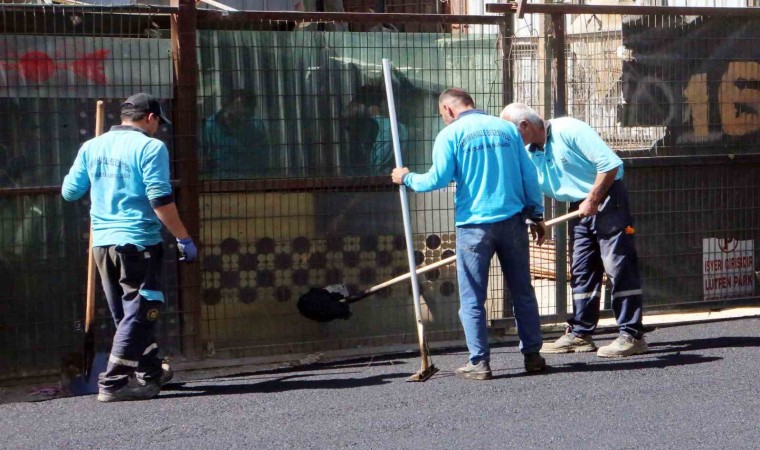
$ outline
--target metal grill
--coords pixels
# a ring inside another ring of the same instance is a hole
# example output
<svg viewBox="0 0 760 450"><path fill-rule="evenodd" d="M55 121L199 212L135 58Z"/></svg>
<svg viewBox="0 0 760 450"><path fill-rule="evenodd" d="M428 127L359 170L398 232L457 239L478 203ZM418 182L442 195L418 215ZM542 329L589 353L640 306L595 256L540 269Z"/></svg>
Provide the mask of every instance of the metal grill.
<svg viewBox="0 0 760 450"><path fill-rule="evenodd" d="M4 373L0 378L17 374L39 375L58 371L63 355L81 348L81 322L84 309L89 201L66 203L60 196L60 185L82 143L94 136L95 104L98 99L106 101L106 127L119 124L120 102L133 92L148 91L163 99L165 108L171 111L172 87L171 45L155 25L155 12L148 8L104 12L102 8L78 8L48 7L43 15L35 7L4 5L0 11L0 104L0 137L0 284L0 353ZM169 261L166 272L167 314L160 331L169 354L178 352L176 305L174 263ZM106 352L114 329L103 295L99 293L97 300L98 342ZM160 136L171 147L171 130L163 129Z"/></svg>
<svg viewBox="0 0 760 450"><path fill-rule="evenodd" d="M223 17L205 17L198 36L200 77L198 96L202 106L201 195L202 281L201 338L214 353L246 347L256 353L300 351L382 343L411 343L415 340L413 304L406 284L395 285L356 305L350 322L322 324L304 322L293 305L310 288L342 283L355 293L408 271L398 194L388 175L394 166L381 63L383 57L393 60L396 113L399 119L404 163L413 170L426 171L431 163L432 140L442 127L437 108L437 95L449 86L462 86L472 93L478 105L496 114L502 102L502 66L495 27L478 34L375 31L349 32L320 30L371 28L371 16L361 23L262 21L239 12ZM454 253L453 190L411 196L417 264L433 263ZM425 321L430 332L446 337L458 333L455 269L448 267L424 275L422 282ZM247 92L244 124L226 120L242 92ZM240 138L233 138L235 126L241 131ZM441 28L454 25L430 22Z"/></svg>
<svg viewBox="0 0 760 450"><path fill-rule="evenodd" d="M353 305L352 319L317 325L298 315L294 302L309 288L343 283L356 292L408 271L398 197L391 180L380 62L383 57L393 60L397 114L406 131L402 146L405 165L420 173L430 166L433 139L442 126L437 113L437 94L450 85L471 91L479 107L495 115L510 101L526 102L548 118L570 114L591 124L626 161L625 171L636 225L646 308L701 307L757 301L756 248L760 210L757 199L757 149L758 11L717 10L714 14L642 9L641 15L611 8L597 14L577 13L576 5L543 5L554 9L522 17L428 15L196 11L194 2L182 0L177 8L148 6L78 7L7 5L0 7L0 104L0 355L5 377L57 373L60 356L79 347L75 323L83 316L88 204L62 202L59 186L81 143L93 136L95 99L106 100L109 126L117 122L120 101L132 92L149 91L161 98L175 125L158 136L170 146L177 197L183 219L201 243L200 264L179 266L167 257L164 286L168 301L159 336L165 352L192 358L278 355L415 342L412 299L406 283L393 286ZM454 251L453 188L411 197L416 260L420 267L446 257ZM532 273L544 320L561 320L570 309L565 229L560 225L545 248L532 248ZM429 340L461 339L455 269L451 266L421 276L424 318ZM488 317L495 324L511 315L508 295L495 260L489 282ZM98 295L99 343L105 351L113 331L103 299ZM427 12L431 5L388 1L388 12ZM547 218L564 213L565 205L547 201ZM228 124L223 112L231 107L238 112ZM456 1L451 12L461 12L464 3Z"/></svg>

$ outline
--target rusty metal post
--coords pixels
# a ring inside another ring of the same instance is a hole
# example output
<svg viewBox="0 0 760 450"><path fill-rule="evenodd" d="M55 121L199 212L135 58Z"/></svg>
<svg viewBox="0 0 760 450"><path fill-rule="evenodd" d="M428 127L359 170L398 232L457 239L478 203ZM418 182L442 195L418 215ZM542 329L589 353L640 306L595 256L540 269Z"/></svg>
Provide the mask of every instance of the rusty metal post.
<svg viewBox="0 0 760 450"><path fill-rule="evenodd" d="M552 55L551 59L553 86L553 117L561 117L567 115L567 100L566 96L567 78L567 69L565 18L565 14L551 14L551 32L549 41ZM567 313L567 268L568 264L567 251L567 224L560 224L555 231L555 262L556 284L556 314L562 319ZM567 203L555 201L553 215L556 217L567 213Z"/></svg>
<svg viewBox="0 0 760 450"><path fill-rule="evenodd" d="M561 117L567 114L567 101L566 97L567 77L566 65L567 65L566 47L565 14L551 14L551 35L550 44L552 48L551 62L554 81L553 86L554 89L553 102L554 117Z"/></svg>
<svg viewBox="0 0 760 450"><path fill-rule="evenodd" d="M503 17L504 21L499 25L500 35L500 43L502 51L502 107L506 106L514 101L514 60L511 49L514 32L514 14L510 13L505 13ZM505 277L502 277L502 289L501 318L511 317L512 305L512 301L509 289Z"/></svg>
<svg viewBox="0 0 760 450"><path fill-rule="evenodd" d="M514 60L511 49L514 32L514 14L508 13L503 16L504 21L499 25L500 35L500 43L502 51L502 107L514 101Z"/></svg>
<svg viewBox="0 0 760 450"><path fill-rule="evenodd" d="M172 114L175 150L174 166L175 176L179 181L176 198L181 217L191 235L197 240L199 233L199 170L197 144L197 75L198 71L196 49L197 14L195 0L171 0L171 5L179 8L179 12L171 15L171 34L174 63L174 101ZM191 357L200 354L200 346L196 341L199 331L201 297L200 292L200 266L196 263L190 264L178 264L178 294L182 351L184 356Z"/></svg>

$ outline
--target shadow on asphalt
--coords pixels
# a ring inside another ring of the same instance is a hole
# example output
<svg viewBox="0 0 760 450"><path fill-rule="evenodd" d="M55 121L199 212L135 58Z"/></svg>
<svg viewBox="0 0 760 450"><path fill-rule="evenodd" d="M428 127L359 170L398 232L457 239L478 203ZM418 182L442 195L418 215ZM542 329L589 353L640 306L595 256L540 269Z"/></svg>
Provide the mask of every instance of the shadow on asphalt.
<svg viewBox="0 0 760 450"><path fill-rule="evenodd" d="M232 395L255 393L273 393L296 390L309 389L346 389L391 383L396 378L407 377L408 374L386 374L362 378L335 378L307 380L302 378L315 376L311 374L304 374L276 377L265 381L249 380L239 380L234 384L199 384L195 383L167 385L158 399L203 396ZM341 372L341 375L350 375L350 372Z"/></svg>
<svg viewBox="0 0 760 450"><path fill-rule="evenodd" d="M174 383L165 387L160 398L189 397L211 395L231 395L251 393L270 393L304 389L345 389L390 383L395 379L409 376L402 373L381 375L364 378L336 378L308 380L303 378L315 376L315 370L319 376L331 375L322 371L333 371L341 369L364 368L371 366L404 366L408 361L394 359L362 359L332 363L320 363L294 367L286 367L254 372L245 372L211 378L216 383L224 379L236 384L199 384L198 381L185 384ZM597 359L587 362L574 362L561 363L562 355L550 355L547 359L550 367L542 374L528 374L518 369L514 370L507 369L494 371L494 379L504 379L566 373L641 370L707 363L724 359L720 357L681 353L694 351L725 348L748 347L760 347L760 337L723 337L665 342L654 342L649 344L649 351L646 355L617 359ZM520 353L516 348L508 350L501 346L494 346L491 353ZM437 378L454 377L453 372L441 371L433 377ZM434 352L439 355L458 352ZM336 372L344 376L353 372ZM249 377L257 379L243 380Z"/></svg>
<svg viewBox="0 0 760 450"><path fill-rule="evenodd" d="M679 341L667 342L659 342L648 345L650 349L649 354L656 353L664 353L713 349L722 348L755 347L760 347L760 337L746 337L732 336L730 337L724 337L701 339Z"/></svg>
<svg viewBox="0 0 760 450"><path fill-rule="evenodd" d="M373 358L362 358L364 359L331 363L314 363L306 365L281 367L272 369L257 371L242 372L226 375L220 375L209 379L223 379L276 374L282 374L298 372L311 372L325 370L347 369L354 368L362 368L384 366L394 366L407 364L407 362L402 360L376 360Z"/></svg>
<svg viewBox="0 0 760 450"><path fill-rule="evenodd" d="M720 357L684 354L677 351L671 355L657 355L653 358L647 358L647 355L651 355L656 352L651 352L646 355L637 356L629 358L606 360L599 359L589 362L571 362L559 365L556 357L551 357L546 361L549 365L546 372L538 374L529 374L524 372L495 375L493 379L546 375L558 373L577 373L592 372L642 370L675 366L682 366L712 362L724 359Z"/></svg>

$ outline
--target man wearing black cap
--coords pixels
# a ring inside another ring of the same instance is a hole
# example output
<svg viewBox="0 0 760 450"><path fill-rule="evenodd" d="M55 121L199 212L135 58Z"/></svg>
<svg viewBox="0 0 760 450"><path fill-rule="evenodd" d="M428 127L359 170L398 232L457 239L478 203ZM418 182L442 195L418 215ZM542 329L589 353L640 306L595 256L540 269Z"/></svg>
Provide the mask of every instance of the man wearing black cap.
<svg viewBox="0 0 760 450"><path fill-rule="evenodd" d="M121 125L114 126L106 133L84 143L62 185L62 195L66 201L76 201L90 191L93 256L99 272L112 316L117 326L106 372L100 375L98 400L102 402L149 399L158 395L161 385L171 378L171 370L162 366L154 336L154 327L164 300L160 285L163 251L161 233L162 223L176 237L181 261L190 262L196 258L197 249L180 218L173 198L170 178L168 149L161 141L153 138L161 124L170 124L156 99L149 94L139 93L128 98L121 106Z"/></svg>

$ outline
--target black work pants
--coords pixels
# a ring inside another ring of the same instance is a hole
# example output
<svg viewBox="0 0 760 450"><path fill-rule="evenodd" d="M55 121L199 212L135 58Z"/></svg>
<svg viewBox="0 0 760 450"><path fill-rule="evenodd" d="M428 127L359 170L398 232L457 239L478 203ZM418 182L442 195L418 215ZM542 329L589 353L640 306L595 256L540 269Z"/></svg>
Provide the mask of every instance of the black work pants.
<svg viewBox="0 0 760 450"><path fill-rule="evenodd" d="M102 282L103 287L116 329L106 372L100 375L99 384L100 389L114 391L125 385L132 373L146 380L157 379L161 374L161 360L157 357L158 349L154 336L154 328L164 301L160 285L163 251L161 243L147 247L131 244L93 248L93 254Z"/></svg>

